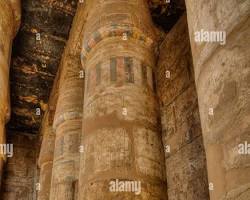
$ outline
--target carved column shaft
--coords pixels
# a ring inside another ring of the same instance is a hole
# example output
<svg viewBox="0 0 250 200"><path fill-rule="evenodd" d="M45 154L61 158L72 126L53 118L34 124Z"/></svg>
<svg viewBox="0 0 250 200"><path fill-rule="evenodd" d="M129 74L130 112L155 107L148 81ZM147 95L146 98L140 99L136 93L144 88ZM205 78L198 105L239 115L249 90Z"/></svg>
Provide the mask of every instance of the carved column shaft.
<svg viewBox="0 0 250 200"><path fill-rule="evenodd" d="M81 158L79 188L79 200L120 199L128 198L141 199L166 199L166 194L164 188L164 165L163 148L157 122L157 105L153 88L152 76L155 60L153 49L154 31L149 12L145 0L127 0L107 1L91 0L85 2L89 8L89 13L86 20L82 53L82 61L86 76L84 101L83 138L84 153ZM141 191L124 191L116 189L114 184L131 184L125 181L131 181L135 184L141 184Z"/></svg>
<svg viewBox="0 0 250 200"><path fill-rule="evenodd" d="M250 144L250 65L250 59L249 55L250 47L249 39L250 25L249 15L250 11L250 5L248 0L238 1L186 0L190 38L191 42L194 65L196 84L199 102L199 106L206 154L208 171L208 177L210 184L210 196L211 200L233 200L248 199L250 195L250 172L249 168L250 162L250 154L243 149L242 153L239 149L243 147L248 148L246 144Z"/></svg>
<svg viewBox="0 0 250 200"><path fill-rule="evenodd" d="M20 0L14 0L10 1L6 0L0 0L0 11L1 9L0 16L0 116L0 144L5 144L5 124L8 120L10 116L9 85L9 66L11 55L11 51L12 41L19 27L21 14L20 11ZM0 155L0 176L2 176L2 167L5 159L5 155Z"/></svg>
<svg viewBox="0 0 250 200"><path fill-rule="evenodd" d="M66 52L63 61L63 72L62 79L60 79L59 94L57 106L54 121L54 128L56 133L55 146L54 158L53 165L52 180L50 198L52 200L73 200L77 189L76 183L78 179L79 165L79 155L80 137L82 129L82 112L83 90L83 79L79 78L79 73L81 69L80 55L71 55Z"/></svg>
<svg viewBox="0 0 250 200"><path fill-rule="evenodd" d="M166 170L168 189L168 200L208 200L209 198L205 153L202 138L201 124L200 122L198 104L193 72L192 58L188 32L186 14L184 14L172 29L166 36L160 47L160 53L156 72L157 90L161 107L161 115L163 143L165 147Z"/></svg>
<svg viewBox="0 0 250 200"><path fill-rule="evenodd" d="M42 125L42 130L41 130L43 137L40 153L39 159L38 163L40 168L40 182L39 180L40 185L40 189L38 192L38 200L48 200L50 195L51 179L52 173L53 159L55 143L55 135L53 132L52 125L50 124L48 119L49 113L46 113L45 119Z"/></svg>

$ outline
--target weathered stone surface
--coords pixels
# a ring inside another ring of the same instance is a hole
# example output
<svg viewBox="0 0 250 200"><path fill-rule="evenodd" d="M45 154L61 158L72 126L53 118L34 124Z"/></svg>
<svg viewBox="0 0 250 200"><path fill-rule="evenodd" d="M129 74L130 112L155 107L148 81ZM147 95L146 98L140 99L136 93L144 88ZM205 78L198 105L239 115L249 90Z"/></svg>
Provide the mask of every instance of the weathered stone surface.
<svg viewBox="0 0 250 200"><path fill-rule="evenodd" d="M77 0L32 0L23 2L22 7L23 22L14 47L11 75L12 119L8 126L9 130L23 130L20 132L12 132L7 143L14 143L14 157L7 159L7 165L4 174L1 200L10 200L103 200L122 199L155 200L209 200L206 162L207 160L212 200L249 200L249 152L239 154L239 145L245 145L246 152L250 142L249 125L249 61L248 57L249 5L247 0L237 2L232 0L222 1L187 0L189 27L194 63L195 78L189 45L187 24L184 17L172 28L185 8L184 0L173 0L169 3L165 0L86 0L78 2L78 9L71 28L71 22L75 12ZM17 31L20 21L20 2L15 0L0 0L0 137L0 144L6 143L4 135L5 124L10 115L8 81L10 53L13 38ZM225 46L220 46L216 43L195 43L193 35L202 29L212 31L224 31L228 33ZM111 183L116 181L141 183L140 191L122 191L111 189ZM39 107L46 112L40 131L42 141L38 163L36 151L40 146L35 137L29 137L26 133L38 133L43 113L36 115L35 109ZM0 155L0 171L6 159L5 155ZM48 95L55 78L55 83L48 103ZM71 32L65 50L63 50L70 28ZM160 48L156 48L158 43L165 39ZM200 111L198 107L196 87L197 87ZM37 33L41 34L41 40L36 39ZM155 91L158 93L159 107ZM82 160L79 166L79 154ZM165 30L159 31L156 26Z"/></svg>
<svg viewBox="0 0 250 200"><path fill-rule="evenodd" d="M83 80L79 76L79 71L76 67L80 66L80 55L79 58L79 64L74 63L74 62L70 64L68 63L63 66L70 72L71 71L70 67L75 67L72 78L72 72L66 74L66 80L61 81L61 90L59 90L59 94L56 112L54 122L54 128L56 133L55 146L53 165L51 191L50 198L51 200L58 199L73 199L74 195L76 189L73 184L78 179L79 163L79 154L80 138L82 123L82 116Z"/></svg>
<svg viewBox="0 0 250 200"><path fill-rule="evenodd" d="M37 137L29 134L19 133L14 133L12 134L8 133L7 144L13 144L13 157L8 158L5 168L2 187L1 199L6 200L33 200L35 192L36 162L36 155Z"/></svg>
<svg viewBox="0 0 250 200"><path fill-rule="evenodd" d="M40 191L39 189L37 199L40 200L48 200L50 195L50 190L51 182L52 172L53 162L51 161L49 162L43 163L40 168L40 177L39 181Z"/></svg>
<svg viewBox="0 0 250 200"><path fill-rule="evenodd" d="M0 3L0 8L1 12L0 17L0 145L5 145L6 141L5 140L5 123L9 120L10 116L10 111L9 88L9 65L11 56L12 42L17 31L19 27L20 21L20 0L6 1L8 0L2 0ZM5 157L1 151L0 154L0 176L2 176L2 168L4 163ZM0 180L0 187L1 185L1 178Z"/></svg>
<svg viewBox="0 0 250 200"><path fill-rule="evenodd" d="M250 95L249 78L250 74L249 59L249 39L250 23L249 16L250 8L249 1L208 1L186 0L188 19L190 37L194 62L195 77L199 103L200 114L207 160L208 174L209 181L214 185L214 190L210 191L211 200L248 199L250 195L249 191L250 171L249 167L250 161L249 154L239 154L238 149L238 144L250 143L249 139L250 125L249 127L250 112L249 93ZM194 34L202 29L205 31L225 31L226 35L225 45L221 45L220 41L214 42L196 42ZM213 108L213 115L208 113Z"/></svg>
<svg viewBox="0 0 250 200"><path fill-rule="evenodd" d="M52 177L50 193L50 200L71 200L75 199L77 195L79 170L80 138L82 130L82 118L84 78L81 74L80 50L79 46L80 42L79 33L77 30L80 25L81 28L81 23L77 23L79 13L78 13L73 23L72 31L71 31L68 43L64 52L61 63L61 73L58 90L58 99L54 119L53 126L56 135L55 142L55 147L53 163Z"/></svg>
<svg viewBox="0 0 250 200"><path fill-rule="evenodd" d="M136 1L132 0L126 1L106 1L101 4L96 1L88 1L86 6L89 10L85 25L83 38L82 61L86 76L85 87L83 124L83 132L82 139L85 152L81 157L79 195L79 200L116 199L166 199L163 149L157 118L157 105L153 88L153 69L155 65L154 45L155 33L145 1ZM110 191L110 181L115 179L140 181L142 185L141 193L137 196L132 192Z"/></svg>
<svg viewBox="0 0 250 200"><path fill-rule="evenodd" d="M50 195L51 181L52 173L53 159L55 143L55 135L53 131L52 125L49 120L50 113L48 111L45 115L44 120L42 124L41 134L42 136L42 142L38 161L38 165L40 169L40 173L39 176L40 178L38 183L39 187L37 199L40 200L48 200ZM52 112L54 111L49 111Z"/></svg>
<svg viewBox="0 0 250 200"><path fill-rule="evenodd" d="M176 200L174 199L183 200L205 200L205 199L209 200L209 196L207 178L207 173L205 168L206 164L204 148L202 142L202 137L196 137L192 142L181 148L178 152L174 153L170 157L166 159L167 173L167 180L169 188L168 191L168 196L169 200Z"/></svg>
<svg viewBox="0 0 250 200"><path fill-rule="evenodd" d="M196 91L193 77L191 51L189 43L186 15L185 13L174 27L167 35L160 48L160 54L156 73L157 87L157 91L161 106L161 117L163 136L163 143L165 147L166 169L168 188L168 200L201 200L209 199L206 166L206 161L201 133L201 129Z"/></svg>
<svg viewBox="0 0 250 200"><path fill-rule="evenodd" d="M0 108L1 114L3 114L6 121L8 119L10 114L9 101L9 66L11 47L12 41L14 37L15 21L12 8L11 3L5 0L0 2L0 8L2 11L0 17L0 70L0 87L1 91L0 96Z"/></svg>

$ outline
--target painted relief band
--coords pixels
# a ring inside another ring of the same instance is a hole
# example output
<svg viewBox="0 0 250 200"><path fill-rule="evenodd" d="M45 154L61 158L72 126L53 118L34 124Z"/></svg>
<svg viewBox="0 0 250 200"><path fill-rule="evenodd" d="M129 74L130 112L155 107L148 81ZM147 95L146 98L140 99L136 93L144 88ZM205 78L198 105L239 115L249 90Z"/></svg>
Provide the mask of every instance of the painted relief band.
<svg viewBox="0 0 250 200"><path fill-rule="evenodd" d="M139 29L131 24L113 24L108 26L102 27L91 35L89 39L83 41L83 46L81 56L81 60L83 64L86 60L86 57L89 52L101 41L106 38L111 37L121 37L125 35L128 39L130 38L138 40L142 42L142 43L150 48L153 44L153 40L149 37L147 36Z"/></svg>

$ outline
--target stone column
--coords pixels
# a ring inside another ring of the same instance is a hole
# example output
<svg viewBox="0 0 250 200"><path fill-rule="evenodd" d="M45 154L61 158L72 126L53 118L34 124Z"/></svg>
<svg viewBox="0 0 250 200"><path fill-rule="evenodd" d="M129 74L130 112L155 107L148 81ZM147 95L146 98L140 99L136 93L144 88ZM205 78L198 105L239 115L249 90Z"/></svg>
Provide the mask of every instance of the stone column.
<svg viewBox="0 0 250 200"><path fill-rule="evenodd" d="M157 90L161 107L162 135L165 148L166 170L168 189L168 200L208 200L209 196L207 178L206 161L203 143L196 90L194 80L192 60L187 24L186 15L185 13L167 35L160 47L160 53L156 72Z"/></svg>
<svg viewBox="0 0 250 200"><path fill-rule="evenodd" d="M47 112L44 118L44 120L42 126L41 134L43 135L41 148L39 157L38 164L40 168L40 179L39 181L40 185L40 189L38 192L38 200L48 200L50 195L51 178L52 174L53 159L55 143L55 135L53 132L52 124L49 124L49 117L50 113Z"/></svg>
<svg viewBox="0 0 250 200"><path fill-rule="evenodd" d="M167 199L164 178L164 157L157 115L158 111L153 84L153 69L155 65L154 47L153 43L155 35L146 1L142 0L125 0L108 1L91 0L85 1L89 11L85 26L82 54L82 62L86 76L84 101L83 138L84 153L81 158L79 184L79 200L120 199ZM130 184L136 186L130 188Z"/></svg>
<svg viewBox="0 0 250 200"><path fill-rule="evenodd" d="M250 10L250 6L249 1L245 0L239 1L231 0L227 1L199 0L186 0L190 38L194 63L195 77L199 103L200 114L207 161L208 173L208 177L210 184L210 196L211 200L244 200L250 198L250 156L249 152L250 136L250 59L249 55L250 47L250 20L249 16Z"/></svg>
<svg viewBox="0 0 250 200"><path fill-rule="evenodd" d="M20 0L14 0L10 1L6 0L1 0L0 3L0 47L0 94L0 144L5 144L5 124L8 120L10 116L9 85L9 65L11 57L11 51L12 41L19 27L21 14L20 9ZM0 151L0 177L2 173L2 168L5 158L5 157ZM1 177L0 180L1 182Z"/></svg>
<svg viewBox="0 0 250 200"><path fill-rule="evenodd" d="M79 171L79 155L80 137L82 129L82 118L83 84L83 79L79 78L79 73L81 69L80 55L71 55L66 52L63 57L62 65L62 78L60 78L59 93L58 101L53 126L56 133L55 146L53 165L51 189L50 200L75 200L75 193L77 190L77 183Z"/></svg>

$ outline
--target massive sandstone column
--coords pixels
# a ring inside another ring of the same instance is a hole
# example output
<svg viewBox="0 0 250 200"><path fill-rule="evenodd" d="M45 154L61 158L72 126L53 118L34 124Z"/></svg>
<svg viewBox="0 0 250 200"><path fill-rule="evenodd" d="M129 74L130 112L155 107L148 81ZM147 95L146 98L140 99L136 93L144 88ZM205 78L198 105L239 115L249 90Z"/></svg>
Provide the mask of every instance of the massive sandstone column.
<svg viewBox="0 0 250 200"><path fill-rule="evenodd" d="M80 58L81 44L82 39L81 34L84 22L83 18L85 13L82 4L79 4L72 26L69 38L62 59L60 68L58 75L60 76L58 84L59 89L55 115L53 125L53 127L56 133L55 147L53 165L52 178L50 194L50 200L76 200L78 191L79 161L79 156L81 148L79 148L80 144L80 138L82 131L83 93L84 89L84 80L83 73L80 73L82 70Z"/></svg>
<svg viewBox="0 0 250 200"><path fill-rule="evenodd" d="M85 1L89 11L84 30L82 61L86 76L84 101L83 138L84 153L81 158L79 184L79 200L119 199L162 200L167 198L164 180L164 164L163 147L157 119L157 107L153 85L152 75L155 64L154 47L153 49L154 32L148 9L145 0L109 0L105 1L95 0ZM131 184L127 181L135 181L132 183L142 188L122 188L123 183Z"/></svg>
<svg viewBox="0 0 250 200"><path fill-rule="evenodd" d="M72 55L66 52L63 58L63 72L62 79L60 79L59 94L57 106L53 126L56 132L55 147L53 165L51 189L50 196L50 200L74 200L77 189L79 166L79 153L80 137L82 130L82 120L83 86L83 79L79 78L79 73L81 69L80 56Z"/></svg>
<svg viewBox="0 0 250 200"><path fill-rule="evenodd" d="M40 168L40 179L39 181L40 185L40 189L38 192L38 200L49 200L51 182L52 170L55 141L55 135L53 131L52 124L50 124L50 122L49 117L51 113L47 112L45 116L44 115L44 120L42 126L41 133L42 131L42 143L39 157L38 164Z"/></svg>
<svg viewBox="0 0 250 200"><path fill-rule="evenodd" d="M9 65L11 57L11 51L12 41L19 27L20 23L21 14L20 9L20 0L1 0L0 3L0 144L5 144L5 124L8 120L10 116L9 93ZM4 164L5 157L0 151L0 177L1 177L3 164ZM1 178L0 179L1 184Z"/></svg>
<svg viewBox="0 0 250 200"><path fill-rule="evenodd" d="M163 138L163 143L165 147L166 169L168 192L168 200L209 200L206 164L199 113L196 90L194 81L192 59L188 32L186 15L185 13L168 34L160 47L160 52L157 70L156 69L157 91L161 107L161 115Z"/></svg>
<svg viewBox="0 0 250 200"><path fill-rule="evenodd" d="M198 96L203 135L207 159L208 175L210 186L210 196L211 200L245 200L250 198L250 154L245 150L239 149L239 144L250 143L250 60L249 54L250 48L250 14L250 5L248 0L237 1L235 0L220 1L204 0L186 0L189 28L194 64L195 78ZM206 31L226 31L226 45L221 45L217 42L197 43L194 35L196 31Z"/></svg>

